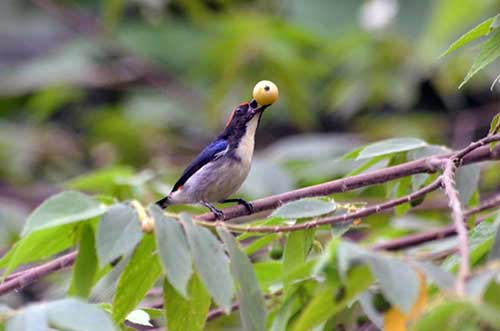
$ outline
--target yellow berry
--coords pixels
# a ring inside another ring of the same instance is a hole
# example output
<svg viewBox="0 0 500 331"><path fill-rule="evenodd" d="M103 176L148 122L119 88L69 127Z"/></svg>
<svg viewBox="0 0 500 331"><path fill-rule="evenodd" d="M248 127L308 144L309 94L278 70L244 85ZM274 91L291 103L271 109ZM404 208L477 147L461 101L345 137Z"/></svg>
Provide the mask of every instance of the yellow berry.
<svg viewBox="0 0 500 331"><path fill-rule="evenodd" d="M274 103L278 98L279 93L278 88L273 82L266 80L262 80L256 84L253 90L253 97L257 102L258 104L263 105L270 105Z"/></svg>

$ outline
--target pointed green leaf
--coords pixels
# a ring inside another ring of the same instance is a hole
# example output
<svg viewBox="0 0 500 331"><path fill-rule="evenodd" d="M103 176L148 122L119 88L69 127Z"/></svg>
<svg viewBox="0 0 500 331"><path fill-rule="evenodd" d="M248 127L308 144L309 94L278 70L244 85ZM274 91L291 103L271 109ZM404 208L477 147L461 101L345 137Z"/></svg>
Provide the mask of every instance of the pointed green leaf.
<svg viewBox="0 0 500 331"><path fill-rule="evenodd" d="M372 275L366 266L359 266L352 269L346 278L345 284L341 287L337 285L327 284L317 289L317 293L304 309L294 325L293 330L297 331L306 330L311 330L321 323L326 321L343 309L355 299L359 295L368 288L373 281ZM337 298L335 293L342 293L341 297Z"/></svg>
<svg viewBox="0 0 500 331"><path fill-rule="evenodd" d="M6 267L4 275L8 274L22 264L43 260L72 246L75 241L75 224L67 224L65 225L51 228L47 228L42 230L30 233L15 244L15 245L0 261L0 268Z"/></svg>
<svg viewBox="0 0 500 331"><path fill-rule="evenodd" d="M87 298L89 295L94 283L94 278L97 271L97 257L96 255L94 233L92 226L88 224L84 224L81 230L80 239L80 243L71 281L70 287L68 291L68 295L73 296L77 296L83 298Z"/></svg>
<svg viewBox="0 0 500 331"><path fill-rule="evenodd" d="M484 42L478 55L475 59L469 71L460 85L459 89L464 85L476 74L485 67L495 60L500 54L500 30L497 30L488 40Z"/></svg>
<svg viewBox="0 0 500 331"><path fill-rule="evenodd" d="M38 305L36 306L27 307L26 309L9 320L8 321L6 327L6 331L48 331L48 320L46 310Z"/></svg>
<svg viewBox="0 0 500 331"><path fill-rule="evenodd" d="M188 242L185 234L180 223L173 218L165 216L162 210L157 205L152 205L149 210L155 221L155 235L161 264L169 282L183 297L187 298L187 285L192 274L192 262Z"/></svg>
<svg viewBox="0 0 500 331"><path fill-rule="evenodd" d="M196 269L203 283L213 298L217 305L223 308L226 313L231 312L231 302L233 294L233 283L229 269L229 264L222 245L212 233L208 229L194 224L190 217L186 214L181 214L181 220L185 229Z"/></svg>
<svg viewBox="0 0 500 331"><path fill-rule="evenodd" d="M118 323L123 321L130 312L138 305L161 274L161 266L158 257L154 254L156 247L154 237L149 235L143 237L141 242L137 247L121 276L118 283L113 301L113 320Z"/></svg>
<svg viewBox="0 0 500 331"><path fill-rule="evenodd" d="M101 267L111 262L121 256L125 255L134 249L134 248L140 241L143 236L139 219L135 210L131 207L125 204L116 204L111 207L103 216L99 224L97 235L97 254L99 258L99 263Z"/></svg>
<svg viewBox="0 0 500 331"><path fill-rule="evenodd" d="M236 282L238 290L237 293L240 304L239 310L244 331L258 331L265 330L267 315L265 304L252 264L246 254L242 252L241 248L231 233L227 229L220 228L218 231L219 235L227 247L230 259L231 270Z"/></svg>
<svg viewBox="0 0 500 331"><path fill-rule="evenodd" d="M45 201L29 216L23 229L22 234L24 236L31 232L43 229L90 219L100 215L106 211L107 207L90 197L81 193L73 191L66 191L51 197Z"/></svg>
<svg viewBox="0 0 500 331"><path fill-rule="evenodd" d="M374 277L380 285L384 297L404 312L409 312L417 299L420 286L418 277L416 271L406 263L400 260L378 253L373 253L360 248L356 245L346 242L341 242L337 249L337 259L341 275L346 273L348 268L355 263L363 263L368 265Z"/></svg>
<svg viewBox="0 0 500 331"><path fill-rule="evenodd" d="M116 329L111 320L108 314L101 309L96 305L86 303L76 299L64 299L58 301L52 302L46 305L47 314L51 326L59 330L84 331L94 330L105 331L115 331Z"/></svg>
<svg viewBox="0 0 500 331"><path fill-rule="evenodd" d="M408 151L423 147L427 145L425 141L415 138L393 138L374 143L366 146L360 151L356 159L359 160L379 156L386 155L398 152Z"/></svg>
<svg viewBox="0 0 500 331"><path fill-rule="evenodd" d="M286 203L275 210L272 214L273 217L280 217L288 219L293 219L314 217L330 213L336 210L336 203L332 200L328 201L316 198L305 198L299 200Z"/></svg>
<svg viewBox="0 0 500 331"><path fill-rule="evenodd" d="M196 273L190 280L188 288L188 292L189 300L183 297L172 287L168 281L164 280L164 305L166 316L167 326L169 330L180 330L203 331L204 329L206 318L211 302L209 293L207 291Z"/></svg>
<svg viewBox="0 0 500 331"><path fill-rule="evenodd" d="M315 229L307 229L309 230L293 231L288 234L284 251L283 264L283 271L284 275L291 273L298 268L305 262L313 241L315 232ZM284 289L286 295L290 294L293 281L289 280L284 282Z"/></svg>
<svg viewBox="0 0 500 331"><path fill-rule="evenodd" d="M463 35L460 38L450 45L450 47L440 56L441 58L446 56L452 52L475 40L479 38L487 35L491 32L493 28L492 24L494 23L498 16L498 15L490 18L479 24L472 29L467 32Z"/></svg>

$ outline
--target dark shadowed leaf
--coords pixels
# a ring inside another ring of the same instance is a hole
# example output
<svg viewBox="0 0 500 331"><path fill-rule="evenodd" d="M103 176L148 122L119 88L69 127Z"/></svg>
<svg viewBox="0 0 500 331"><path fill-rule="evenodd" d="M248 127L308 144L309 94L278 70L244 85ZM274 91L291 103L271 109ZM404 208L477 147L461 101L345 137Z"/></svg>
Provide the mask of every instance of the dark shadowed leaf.
<svg viewBox="0 0 500 331"><path fill-rule="evenodd" d="M336 203L332 200L327 201L325 200L314 198L305 198L299 200L286 203L275 210L272 214L273 217L280 217L289 219L293 219L314 217L330 213L336 210Z"/></svg>
<svg viewBox="0 0 500 331"><path fill-rule="evenodd" d="M227 229L220 228L218 231L219 235L224 242L228 250L230 261L231 270L238 289L237 294L240 304L239 310L244 330L249 331L258 331L265 330L267 314L265 304L252 264L246 254L242 252L241 248L231 233Z"/></svg>
<svg viewBox="0 0 500 331"><path fill-rule="evenodd" d="M28 218L22 233L23 237L30 232L56 226L83 221L101 215L106 211L107 207L96 200L88 196L78 192L71 191L67 191L58 194L44 201Z"/></svg>
<svg viewBox="0 0 500 331"><path fill-rule="evenodd" d="M392 153L408 151L423 147L427 145L425 141L415 138L393 138L374 143L366 146L360 151L356 158L357 160L375 157L390 154Z"/></svg>
<svg viewBox="0 0 500 331"><path fill-rule="evenodd" d="M185 234L180 223L175 219L165 216L163 212L158 206L154 205L148 209L155 220L155 233L160 261L165 272L168 280L177 291L187 299L187 285L192 274L192 262L188 242Z"/></svg>
<svg viewBox="0 0 500 331"><path fill-rule="evenodd" d="M217 305L223 308L228 314L231 310L231 301L233 294L233 283L229 269L229 265L228 260L224 252L224 247L208 229L194 224L190 217L186 214L181 214L181 220L185 229L196 269L203 283L213 298Z"/></svg>
<svg viewBox="0 0 500 331"><path fill-rule="evenodd" d="M164 297L167 326L169 330L181 330L200 331L204 330L206 318L211 302L209 293L207 291L196 273L190 280L188 288L188 294L189 300L180 295L177 290L174 289L168 281L164 280Z"/></svg>
<svg viewBox="0 0 500 331"><path fill-rule="evenodd" d="M366 266L358 266L351 269L347 276L344 284L330 284L317 288L317 292L297 320L293 327L293 331L310 330L326 321L346 307L349 304L360 294L367 289L373 281L372 275ZM335 293L342 293L341 297L337 298Z"/></svg>
<svg viewBox="0 0 500 331"><path fill-rule="evenodd" d="M99 265L103 266L111 262L119 257L128 253L138 244L143 236L139 219L135 210L131 207L125 204L116 204L111 207L103 216L99 224L97 235L97 241L96 246L99 259Z"/></svg>
<svg viewBox="0 0 500 331"><path fill-rule="evenodd" d="M68 295L86 298L89 296L92 287L94 283L94 280L97 269L97 257L96 253L94 232L92 226L88 224L84 224L81 229L80 238L80 244L78 250L78 254L72 276L70 287L68 291Z"/></svg>
<svg viewBox="0 0 500 331"><path fill-rule="evenodd" d="M161 274L161 266L158 257L154 254L156 247L154 237L150 235L146 235L136 249L127 265L123 271L118 283L113 301L113 320L118 323L123 321L126 317L140 302Z"/></svg>

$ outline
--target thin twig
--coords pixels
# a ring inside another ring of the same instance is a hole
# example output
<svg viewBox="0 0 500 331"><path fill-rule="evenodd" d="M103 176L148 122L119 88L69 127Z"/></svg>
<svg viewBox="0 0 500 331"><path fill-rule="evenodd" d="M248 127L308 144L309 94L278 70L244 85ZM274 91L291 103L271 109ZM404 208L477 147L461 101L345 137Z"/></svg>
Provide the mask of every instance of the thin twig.
<svg viewBox="0 0 500 331"><path fill-rule="evenodd" d="M77 256L77 252L71 252L42 265L34 267L23 273L18 277L4 282L0 285L0 296L14 290L18 290L23 288L29 285L43 277L54 272L65 268L71 266L74 262Z"/></svg>
<svg viewBox="0 0 500 331"><path fill-rule="evenodd" d="M461 258L458 274L456 279L455 288L459 296L465 296L465 287L466 281L470 273L469 254L468 237L468 233L466 225L464 222L464 216L458 192L455 185L455 175L457 167L457 163L458 159L449 159L446 164L443 174L443 184L444 190L449 200L449 204L456 233L457 233L459 245L459 251Z"/></svg>

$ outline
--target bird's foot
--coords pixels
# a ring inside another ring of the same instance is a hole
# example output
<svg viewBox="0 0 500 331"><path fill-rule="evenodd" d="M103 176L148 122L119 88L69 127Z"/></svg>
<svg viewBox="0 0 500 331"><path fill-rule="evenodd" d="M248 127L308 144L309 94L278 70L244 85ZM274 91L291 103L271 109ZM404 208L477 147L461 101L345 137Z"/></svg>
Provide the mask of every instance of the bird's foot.
<svg viewBox="0 0 500 331"><path fill-rule="evenodd" d="M249 214L253 214L254 212L254 208L252 204L248 202L243 199L237 198L233 198L235 199L228 199L221 201L222 203L235 202L239 204L244 206Z"/></svg>
<svg viewBox="0 0 500 331"><path fill-rule="evenodd" d="M216 208L211 204L205 201L201 201L200 204L201 204L209 209L215 216L216 220L224 221L225 217L224 213L220 210Z"/></svg>

